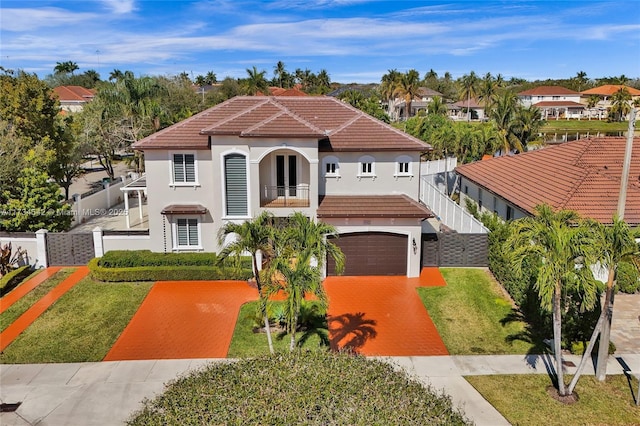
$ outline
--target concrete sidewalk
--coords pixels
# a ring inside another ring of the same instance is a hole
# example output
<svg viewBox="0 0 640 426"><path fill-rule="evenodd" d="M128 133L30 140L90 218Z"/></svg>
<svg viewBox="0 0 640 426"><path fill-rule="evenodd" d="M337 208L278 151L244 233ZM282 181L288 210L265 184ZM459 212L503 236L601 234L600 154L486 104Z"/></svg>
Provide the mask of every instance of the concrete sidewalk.
<svg viewBox="0 0 640 426"><path fill-rule="evenodd" d="M0 365L0 399L2 403L23 402L15 413L0 413L0 422L3 426L14 425L122 425L134 410L140 409L143 398L151 398L163 391L164 383L188 371L200 368L210 362L229 362L228 359L124 361L90 363L54 364ZM505 425L509 423L462 377L466 375L508 374L547 374L547 365L553 365L552 360L544 356L499 355L495 356L457 356L393 357L377 358L389 362L424 382L451 395L453 402L465 412L466 416L478 425ZM640 354L610 356L608 367L608 374L622 374L625 370L640 371ZM564 359L577 365L580 361L578 356L568 356ZM575 367L567 367L566 373L573 374ZM586 374L593 374L593 369L590 365Z"/></svg>

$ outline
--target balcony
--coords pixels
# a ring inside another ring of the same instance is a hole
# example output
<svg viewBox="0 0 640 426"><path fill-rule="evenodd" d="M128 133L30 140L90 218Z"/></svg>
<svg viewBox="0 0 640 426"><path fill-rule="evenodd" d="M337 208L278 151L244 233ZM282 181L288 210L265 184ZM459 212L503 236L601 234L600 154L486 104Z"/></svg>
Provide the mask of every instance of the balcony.
<svg viewBox="0 0 640 426"><path fill-rule="evenodd" d="M308 207L310 206L309 195L309 184L300 184L295 186L263 186L261 194L260 207L265 208L292 208Z"/></svg>

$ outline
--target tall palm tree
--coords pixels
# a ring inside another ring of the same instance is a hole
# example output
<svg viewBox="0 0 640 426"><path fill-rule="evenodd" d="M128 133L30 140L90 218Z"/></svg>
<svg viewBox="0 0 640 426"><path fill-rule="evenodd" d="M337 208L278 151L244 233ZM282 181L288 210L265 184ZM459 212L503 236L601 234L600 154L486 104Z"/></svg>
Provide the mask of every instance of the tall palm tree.
<svg viewBox="0 0 640 426"><path fill-rule="evenodd" d="M109 81L116 81L124 77L124 73L120 70L118 69L114 69L114 70L110 72L109 79Z"/></svg>
<svg viewBox="0 0 640 426"><path fill-rule="evenodd" d="M298 211L289 217L289 224L276 238L276 253L267 275L271 291L281 291L286 294L286 310L291 352L295 347L296 332L301 303L306 293L313 294L317 297L320 303L326 306L327 299L322 284L322 274L327 256L331 256L335 260L337 272L341 273L344 269L344 255L334 243L327 239L328 235L338 233L334 227L320 222L315 222Z"/></svg>
<svg viewBox="0 0 640 426"><path fill-rule="evenodd" d="M513 134L518 140L523 149L526 149L528 143L532 142L539 138L540 131L544 123L542 119L541 111L536 106L523 107L519 105L516 109L511 126L511 130Z"/></svg>
<svg viewBox="0 0 640 426"><path fill-rule="evenodd" d="M408 119L411 114L411 107L412 101L417 94L420 86L419 72L414 69L412 69L403 74L401 74L395 89L394 93L405 99L405 118Z"/></svg>
<svg viewBox="0 0 640 426"><path fill-rule="evenodd" d="M254 65L251 69L246 69L248 76L245 80L245 89L248 94L252 95L256 95L259 91L265 94L269 94L269 89L267 81L265 77L267 71L258 71Z"/></svg>
<svg viewBox="0 0 640 426"><path fill-rule="evenodd" d="M579 71L574 78L575 82L576 82L577 90L578 92L582 91L583 87L587 84L588 80L587 77L587 73L583 71Z"/></svg>
<svg viewBox="0 0 640 426"><path fill-rule="evenodd" d="M512 235L508 239L508 246L514 248L511 254L513 267L517 274L521 272L524 259L535 260L539 266L535 286L543 309L552 312L553 322L553 348L555 359L559 395L563 396L567 394L562 363L561 340L563 301L563 291L572 286L581 290L583 306L588 308L594 305L597 297L597 286L589 267L576 267L590 259L594 240L589 230L580 220L579 215L575 212L566 210L554 211L549 205L540 205L535 208L535 217L528 217L514 222Z"/></svg>
<svg viewBox="0 0 640 426"><path fill-rule="evenodd" d="M498 84L491 74L492 73L487 73L483 78L478 84L478 100L484 104L485 110L485 116L490 116L492 107L498 92Z"/></svg>
<svg viewBox="0 0 640 426"><path fill-rule="evenodd" d="M635 238L640 238L640 229L633 230L620 218L614 217L612 226L605 226L595 221L590 224L596 230L598 238L594 246L595 254L600 268L604 268L607 272L607 280L605 292L605 298L598 321L576 372L569 386L569 394L573 391L580 377L584 367L591 358L592 352L599 335L599 346L596 367L596 378L602 382L606 377L606 368L610 339L610 331L614 305L614 292L617 279L618 266L623 261L627 261L640 270L640 246L635 242Z"/></svg>
<svg viewBox="0 0 640 426"><path fill-rule="evenodd" d="M507 155L514 148L523 153L524 148L517 137L513 134L513 120L516 113L518 97L513 92L509 91L505 91L498 96L491 112L491 118L497 129L499 136L499 145L502 156Z"/></svg>
<svg viewBox="0 0 640 426"><path fill-rule="evenodd" d="M476 96L479 79L474 71L471 71L471 73L467 75L466 74L460 79L461 93L461 98L467 100L467 121L470 121L471 116L470 107L470 102L471 98Z"/></svg>
<svg viewBox="0 0 640 426"><path fill-rule="evenodd" d="M621 88L616 92L612 95L611 100L612 104L611 111L616 121L622 121L625 119L626 115L630 113L631 109L631 105L632 97L629 91L625 88Z"/></svg>
<svg viewBox="0 0 640 426"><path fill-rule="evenodd" d="M54 72L57 73L63 73L67 74L70 73L73 75L74 71L78 70L79 68L76 62L70 61L66 61L64 62L56 62L56 66L54 68Z"/></svg>
<svg viewBox="0 0 640 426"><path fill-rule="evenodd" d="M269 257L273 255L273 248L274 230L272 226L273 217L270 213L265 211L253 220L243 222L242 224L228 223L220 229L218 237L219 243L222 246L229 235L235 235L236 239L225 246L219 255L220 262L231 255L240 256L246 253L250 253L252 260L252 268L259 295L260 305L260 313L264 319L264 323L270 354L274 353L269 320L267 312L267 298L260 274L260 267L258 264L258 252L261 252L263 256Z"/></svg>
<svg viewBox="0 0 640 426"><path fill-rule="evenodd" d="M381 81L380 87L379 89L381 97L386 101L387 105L387 112L393 121L396 121L398 119L396 111L396 90L401 73L396 70L398 69L391 69L393 70L388 70L387 74L383 75Z"/></svg>
<svg viewBox="0 0 640 426"><path fill-rule="evenodd" d="M321 69L316 78L316 82L320 89L320 92L324 94L328 92L330 88L331 82L331 80L329 74L326 69Z"/></svg>
<svg viewBox="0 0 640 426"><path fill-rule="evenodd" d="M286 72L286 68L284 63L282 61L278 61L276 65L274 67L274 78L277 79L278 83L278 87L282 88L283 86L283 78Z"/></svg>

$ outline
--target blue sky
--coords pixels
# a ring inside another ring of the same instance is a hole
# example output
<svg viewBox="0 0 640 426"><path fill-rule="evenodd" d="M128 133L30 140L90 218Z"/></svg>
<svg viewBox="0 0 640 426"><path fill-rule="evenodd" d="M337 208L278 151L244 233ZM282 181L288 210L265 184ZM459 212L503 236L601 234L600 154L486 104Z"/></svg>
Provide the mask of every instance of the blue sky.
<svg viewBox="0 0 640 426"><path fill-rule="evenodd" d="M289 71L307 68L314 72L326 69L334 82L377 82L390 69L417 69L421 76L431 68L441 75L448 70L455 79L471 71L529 79L568 78L583 70L590 78L624 75L633 78L640 77L640 2L632 0L610 2L557 0L553 1L455 1L283 0L265 1L221 0L178 1L115 0L19 1L3 0L0 4L0 62L3 67L34 72L43 77L51 73L56 62L75 61L81 72L95 68L105 79L113 69L130 70L137 75L174 75L184 71L194 76L212 71L221 79L226 76L245 77L247 68L255 66L272 78L274 65L281 59Z"/></svg>

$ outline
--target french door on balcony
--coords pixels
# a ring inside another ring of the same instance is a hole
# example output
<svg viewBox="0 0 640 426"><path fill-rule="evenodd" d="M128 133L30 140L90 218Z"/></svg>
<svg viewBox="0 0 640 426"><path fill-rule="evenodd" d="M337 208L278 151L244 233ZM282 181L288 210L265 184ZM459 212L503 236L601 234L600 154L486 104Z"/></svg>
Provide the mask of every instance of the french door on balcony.
<svg viewBox="0 0 640 426"><path fill-rule="evenodd" d="M297 155L276 155L276 181L278 197L297 197L297 191L298 177L297 174Z"/></svg>

